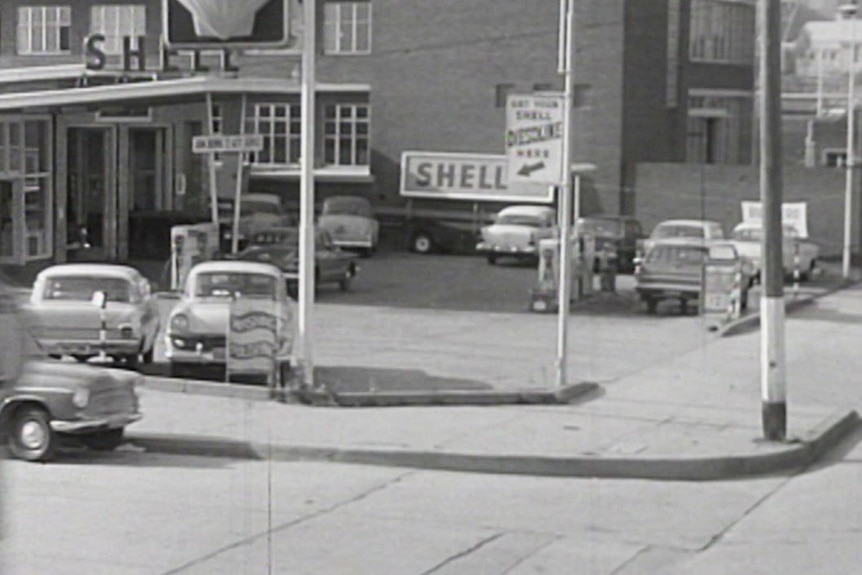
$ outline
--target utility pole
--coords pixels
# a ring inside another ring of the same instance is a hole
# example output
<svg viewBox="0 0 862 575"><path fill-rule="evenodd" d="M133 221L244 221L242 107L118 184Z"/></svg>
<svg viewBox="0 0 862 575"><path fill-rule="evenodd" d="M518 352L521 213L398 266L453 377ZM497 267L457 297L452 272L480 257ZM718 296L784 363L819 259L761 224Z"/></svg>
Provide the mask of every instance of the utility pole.
<svg viewBox="0 0 862 575"><path fill-rule="evenodd" d="M855 162L855 75L856 53L856 18L857 8L855 2L838 6L839 13L847 20L850 27L850 45L848 63L847 126L845 174L844 238L842 254L842 275L845 280L850 279L852 238L852 203Z"/></svg>
<svg viewBox="0 0 862 575"><path fill-rule="evenodd" d="M778 441L785 439L787 417L786 394L785 306L783 289L782 222L782 169L780 43L780 0L760 0L758 5L760 54L759 71L762 92L760 122L760 196L763 213L764 232L761 247L763 255L763 289L761 297L761 374L762 422L764 437L768 440Z"/></svg>
<svg viewBox="0 0 862 575"><path fill-rule="evenodd" d="M301 355L300 364L303 384L309 387L314 386L313 331L314 281L314 216L315 194L314 169L315 145L315 65L316 0L303 0L303 32L301 98L301 159L299 247L300 253L298 303L298 327Z"/></svg>

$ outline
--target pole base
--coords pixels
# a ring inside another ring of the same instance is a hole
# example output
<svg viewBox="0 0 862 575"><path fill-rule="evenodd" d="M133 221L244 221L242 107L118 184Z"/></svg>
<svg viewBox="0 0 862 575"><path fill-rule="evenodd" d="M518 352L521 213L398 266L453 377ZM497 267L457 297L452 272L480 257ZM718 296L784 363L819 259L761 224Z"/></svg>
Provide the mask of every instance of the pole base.
<svg viewBox="0 0 862 575"><path fill-rule="evenodd" d="M765 439L772 441L781 441L786 438L787 420L787 409L786 402L762 402L762 424Z"/></svg>

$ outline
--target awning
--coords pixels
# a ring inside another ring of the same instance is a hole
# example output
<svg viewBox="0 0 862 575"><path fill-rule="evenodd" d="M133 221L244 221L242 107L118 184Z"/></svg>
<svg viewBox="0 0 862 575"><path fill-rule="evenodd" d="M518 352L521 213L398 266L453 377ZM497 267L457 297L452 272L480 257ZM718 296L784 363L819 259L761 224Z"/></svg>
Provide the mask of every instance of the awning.
<svg viewBox="0 0 862 575"><path fill-rule="evenodd" d="M109 85L0 94L0 111L21 110L27 109L134 100L168 99L180 97L200 96L202 98L207 94L299 94L302 88L297 81L265 78L237 78L203 77L145 81ZM317 83L316 88L317 93L370 93L370 84Z"/></svg>

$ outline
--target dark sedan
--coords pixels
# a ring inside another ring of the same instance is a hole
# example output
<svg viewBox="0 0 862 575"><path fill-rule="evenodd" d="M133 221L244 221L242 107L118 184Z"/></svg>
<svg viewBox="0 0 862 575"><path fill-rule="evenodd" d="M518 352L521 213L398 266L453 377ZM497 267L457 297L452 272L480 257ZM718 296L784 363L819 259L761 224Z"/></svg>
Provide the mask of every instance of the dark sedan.
<svg viewBox="0 0 862 575"><path fill-rule="evenodd" d="M603 250L616 254L618 270L624 272L633 272L638 240L644 239L645 235L638 220L629 216L601 215L593 215L586 217L579 218L576 223L576 228L578 235L592 235L595 239L596 260L594 264L594 271L598 272L600 265L598 254Z"/></svg>
<svg viewBox="0 0 862 575"><path fill-rule="evenodd" d="M252 245L228 258L238 260L271 263L283 271L287 279L289 292L292 297L296 297L299 277L299 230L293 227L266 230L255 235ZM347 291L359 270L357 254L345 251L334 245L331 237L325 229L315 229L315 255L314 270L315 284L337 284L342 291Z"/></svg>

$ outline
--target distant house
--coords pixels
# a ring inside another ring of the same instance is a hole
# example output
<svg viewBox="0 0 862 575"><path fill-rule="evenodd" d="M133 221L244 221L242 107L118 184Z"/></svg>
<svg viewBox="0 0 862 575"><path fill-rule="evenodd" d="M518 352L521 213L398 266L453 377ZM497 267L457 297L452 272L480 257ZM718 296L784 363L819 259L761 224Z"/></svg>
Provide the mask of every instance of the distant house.
<svg viewBox="0 0 862 575"><path fill-rule="evenodd" d="M862 21L848 20L833 20L829 21L812 21L805 24L794 44L793 54L795 74L800 77L814 79L834 79L838 77L846 77L849 68L851 58L850 45L855 43L854 69L858 70L860 66L860 46L862 46Z"/></svg>

